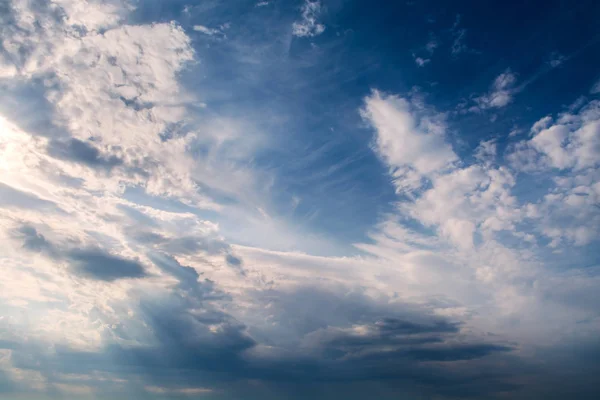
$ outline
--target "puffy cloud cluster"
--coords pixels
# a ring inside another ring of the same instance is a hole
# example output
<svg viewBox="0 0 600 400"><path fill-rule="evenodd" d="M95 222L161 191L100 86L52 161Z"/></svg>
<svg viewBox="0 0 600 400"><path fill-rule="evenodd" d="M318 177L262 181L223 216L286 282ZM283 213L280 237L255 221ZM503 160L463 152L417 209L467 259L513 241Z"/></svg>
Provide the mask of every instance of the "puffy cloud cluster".
<svg viewBox="0 0 600 400"><path fill-rule="evenodd" d="M598 231L600 195L599 169L600 165L600 104L596 99L581 108L577 113L569 112L561 114L554 120L549 116L542 118L533 125L530 139L517 142L507 156L513 167L518 170L543 176L548 175L552 177L554 184L551 191L538 201L527 205L526 216L539 225L539 232L551 240L550 246L557 247L563 241L580 246L589 244L598 237Z"/></svg>

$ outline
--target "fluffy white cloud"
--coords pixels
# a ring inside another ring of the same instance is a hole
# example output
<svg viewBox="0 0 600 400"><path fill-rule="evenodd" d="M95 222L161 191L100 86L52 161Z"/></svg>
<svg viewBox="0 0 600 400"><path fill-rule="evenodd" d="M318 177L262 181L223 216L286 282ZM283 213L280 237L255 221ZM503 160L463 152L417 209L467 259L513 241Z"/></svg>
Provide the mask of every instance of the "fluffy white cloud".
<svg viewBox="0 0 600 400"><path fill-rule="evenodd" d="M600 219L598 189L599 182L600 150L600 103L594 99L576 113L570 112L561 114L554 120L548 115L535 123L531 130L533 137L515 144L507 156L513 167L520 171L554 175L555 171L561 171L560 175L552 177L556 185L538 201L527 205L527 217L534 221L537 231L551 240L550 246L559 247L563 244L585 245L595 240L600 232L598 226Z"/></svg>
<svg viewBox="0 0 600 400"><path fill-rule="evenodd" d="M541 131L548 128L551 125L552 121L552 117L550 116L546 116L535 122L530 131L535 134L537 134Z"/></svg>
<svg viewBox="0 0 600 400"><path fill-rule="evenodd" d="M374 144L376 152L392 169L392 175L399 190L420 188L422 178L431 176L449 167L453 162L457 161L457 157L452 148L445 140L445 123L443 114L439 114L425 108L421 104L393 95L386 95L376 91L365 99L365 105L360 114L376 129Z"/></svg>
<svg viewBox="0 0 600 400"><path fill-rule="evenodd" d="M531 130L534 135L532 139L518 143L514 152L508 155L516 168L522 169L529 165L538 164L539 169L555 168L561 170L568 170L581 171L598 166L600 158L600 102L592 101L580 110L578 114L568 113L562 114L553 124L551 117L547 116L536 122Z"/></svg>

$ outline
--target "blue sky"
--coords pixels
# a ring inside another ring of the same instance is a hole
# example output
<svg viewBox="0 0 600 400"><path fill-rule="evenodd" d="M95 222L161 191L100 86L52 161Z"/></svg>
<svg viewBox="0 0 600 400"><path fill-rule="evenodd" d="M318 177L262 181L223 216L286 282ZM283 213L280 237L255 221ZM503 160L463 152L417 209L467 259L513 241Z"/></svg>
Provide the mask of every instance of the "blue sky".
<svg viewBox="0 0 600 400"><path fill-rule="evenodd" d="M600 38L598 2L403 1L378 3L346 0L205 0L6 0L0 8L0 398L13 399L467 399L598 398L600 310Z"/></svg>

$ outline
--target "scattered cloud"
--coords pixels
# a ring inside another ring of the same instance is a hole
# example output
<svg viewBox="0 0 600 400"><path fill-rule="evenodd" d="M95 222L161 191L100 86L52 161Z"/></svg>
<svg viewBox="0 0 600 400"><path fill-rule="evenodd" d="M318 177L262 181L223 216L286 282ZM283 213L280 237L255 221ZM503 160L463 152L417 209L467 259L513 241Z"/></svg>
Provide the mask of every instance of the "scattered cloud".
<svg viewBox="0 0 600 400"><path fill-rule="evenodd" d="M429 53L429 54L433 54L433 53L438 46L439 46L439 42L434 38L436 37L432 37L426 45L425 48Z"/></svg>
<svg viewBox="0 0 600 400"><path fill-rule="evenodd" d="M533 138L516 143L507 156L514 168L523 171L543 173L555 170L563 171L560 177L555 177L556 187L539 202L528 206L527 217L541 222L541 233L551 240L550 246L557 246L563 241L581 246L590 243L598 234L596 221L600 218L598 210L598 177L595 171L600 165L600 103L592 100L577 113L563 113L553 120L552 116L546 116L535 123L531 130Z"/></svg>
<svg viewBox="0 0 600 400"><path fill-rule="evenodd" d="M422 56L417 55L417 53L413 52L412 55L415 62L420 68L431 62L431 57L436 49L439 45L439 43L435 37L432 34L430 39L424 47L423 49L427 54L429 58Z"/></svg>
<svg viewBox="0 0 600 400"><path fill-rule="evenodd" d="M467 30L463 28L460 28L461 16L460 14L457 14L451 32L453 38L453 42L451 47L451 51L452 55L456 56L469 50L465 42L466 38Z"/></svg>
<svg viewBox="0 0 600 400"><path fill-rule="evenodd" d="M417 56L413 54L413 58L414 58L416 64L420 67L422 67L429 63L432 60L428 59L425 59Z"/></svg>
<svg viewBox="0 0 600 400"><path fill-rule="evenodd" d="M193 30L194 28L194 31L200 32L211 36L216 34L220 33L220 31L216 29L209 28L205 26L201 25L194 25Z"/></svg>
<svg viewBox="0 0 600 400"><path fill-rule="evenodd" d="M547 63L553 68L555 68L561 65L566 61L567 61L567 57L557 52L553 52L550 57L550 59Z"/></svg>
<svg viewBox="0 0 600 400"><path fill-rule="evenodd" d="M496 108L503 108L512 102L514 94L518 92L519 88L515 86L517 79L516 75L508 69L497 77L492 84L488 93L474 98L475 105L471 106L468 110L472 112L480 112L484 110Z"/></svg>
<svg viewBox="0 0 600 400"><path fill-rule="evenodd" d="M217 28L210 28L206 26L202 25L194 25L193 28L194 31L202 33L209 36L216 36L221 38L225 38L227 37L225 32L230 26L229 22L221 25Z"/></svg>
<svg viewBox="0 0 600 400"><path fill-rule="evenodd" d="M294 22L292 26L292 32L294 36L301 37L313 37L322 34L325 30L325 25L319 22L319 18L322 12L322 6L319 0L306 0L301 9L302 14L301 16L301 20Z"/></svg>

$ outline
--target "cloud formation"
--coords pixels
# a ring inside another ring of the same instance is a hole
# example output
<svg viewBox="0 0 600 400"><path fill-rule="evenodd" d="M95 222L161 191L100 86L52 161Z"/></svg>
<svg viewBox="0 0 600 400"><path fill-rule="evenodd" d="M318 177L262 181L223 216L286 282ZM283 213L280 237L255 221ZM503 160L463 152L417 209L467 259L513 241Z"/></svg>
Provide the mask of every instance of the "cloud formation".
<svg viewBox="0 0 600 400"><path fill-rule="evenodd" d="M293 23L292 28L292 35L299 37L313 37L322 34L325 30L325 26L318 21L322 11L322 7L320 1L316 0L306 0L301 8L301 19L298 21Z"/></svg>
<svg viewBox="0 0 600 400"><path fill-rule="evenodd" d="M362 116L377 129L377 135L375 139L375 148L380 157L390 165L393 169L392 173L399 188L418 188L422 177L431 175L446 168L457 159L456 155L444 139L445 128L444 115L427 109L417 102L413 102L393 95L386 95L374 90L371 96L365 98L365 106L361 111Z"/></svg>
<svg viewBox="0 0 600 400"><path fill-rule="evenodd" d="M600 300L597 250L600 221L600 103L592 97L554 110L533 109L498 120L493 129L482 111L506 109L517 92L525 96L523 69L505 70L490 85L474 88L437 73L436 63L418 71L435 79L413 82L414 63L444 56L435 32L398 23L395 16L412 19L410 12L355 8L309 0L299 10L279 2L251 2L234 10L220 2L187 6L113 0L13 0L0 6L0 307L0 396L145 399L213 397L218 399L441 398L595 398ZM412 34L386 33L390 43L374 42L358 22L343 19L347 13L383 22L394 16L394 27L422 34L416 45L422 57L411 58L402 49L406 63L400 68L386 46ZM461 63L456 55L465 52L466 23L456 18L448 62ZM323 33L325 4L335 35L322 35L323 43L302 45L291 36L312 38ZM463 108L454 106L465 92L474 94ZM350 240L343 231L348 225L362 231ZM506 128L527 132L518 137L502 130ZM455 81L462 89L452 98Z"/></svg>
<svg viewBox="0 0 600 400"><path fill-rule="evenodd" d="M500 108L506 107L512 100L513 96L518 90L515 86L517 80L515 74L508 70L496 77L488 93L474 98L475 105L468 109L469 111L478 112L489 109Z"/></svg>

